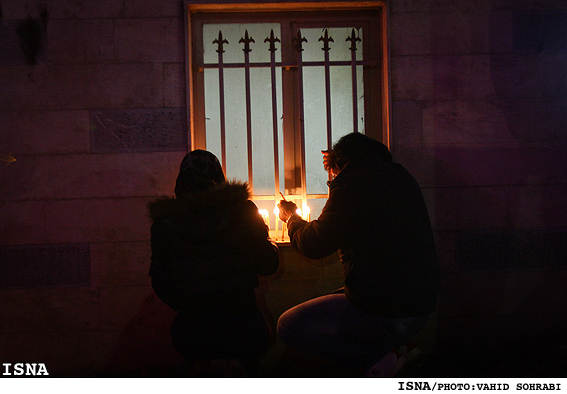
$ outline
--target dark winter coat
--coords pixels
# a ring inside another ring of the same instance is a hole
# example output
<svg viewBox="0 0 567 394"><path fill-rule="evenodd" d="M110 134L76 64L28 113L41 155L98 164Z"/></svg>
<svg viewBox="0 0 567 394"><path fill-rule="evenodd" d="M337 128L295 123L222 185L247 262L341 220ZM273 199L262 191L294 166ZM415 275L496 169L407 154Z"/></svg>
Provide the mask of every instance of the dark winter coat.
<svg viewBox="0 0 567 394"><path fill-rule="evenodd" d="M202 314L225 312L230 313L247 312L256 306L254 290L258 285L258 275L268 276L276 272L278 265L278 248L268 237L268 230L254 203L250 199L246 183L224 182L209 190L189 193L173 198L161 198L149 204L150 217L154 220L151 230L152 255L150 272L153 287L158 297L174 310Z"/></svg>
<svg viewBox="0 0 567 394"><path fill-rule="evenodd" d="M432 228L421 190L414 178L398 163L361 162L348 164L330 184L330 196L318 219L308 223L297 217L290 219L288 226L291 241L293 246L308 257L316 259L327 256L338 250L342 264L345 283L345 292L349 300L366 311L389 317L404 317L424 315L434 311L438 292L438 264Z"/></svg>

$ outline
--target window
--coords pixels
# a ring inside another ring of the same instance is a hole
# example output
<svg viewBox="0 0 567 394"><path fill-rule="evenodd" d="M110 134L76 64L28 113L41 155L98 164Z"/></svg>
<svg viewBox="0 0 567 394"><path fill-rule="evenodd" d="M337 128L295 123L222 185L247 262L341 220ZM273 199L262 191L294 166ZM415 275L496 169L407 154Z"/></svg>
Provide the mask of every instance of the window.
<svg viewBox="0 0 567 394"><path fill-rule="evenodd" d="M300 5L306 9L297 10L290 5L242 5L236 10L217 10L215 6L188 5L190 27L189 52L191 135L192 149L207 149L219 157L228 178L249 181L256 204L270 215L268 222L272 232L283 225L272 212L281 192L301 208L305 218L318 216L328 197L328 175L323 168L321 150L327 149L343 135L356 131L370 135L388 144L387 79L385 56L384 11L380 3L366 3L357 10L356 3L315 3ZM273 233L275 239L282 238Z"/></svg>

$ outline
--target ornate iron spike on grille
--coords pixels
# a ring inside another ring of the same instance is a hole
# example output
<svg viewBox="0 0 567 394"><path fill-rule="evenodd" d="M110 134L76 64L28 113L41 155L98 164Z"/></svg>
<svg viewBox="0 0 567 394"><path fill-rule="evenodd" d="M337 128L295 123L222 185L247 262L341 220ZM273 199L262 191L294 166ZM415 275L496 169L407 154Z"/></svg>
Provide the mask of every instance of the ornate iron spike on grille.
<svg viewBox="0 0 567 394"><path fill-rule="evenodd" d="M245 32L245 36L239 40L239 43L244 43L244 47L243 50L246 54L247 53L251 52L250 43L255 43L255 40L250 36L249 35L247 29Z"/></svg>
<svg viewBox="0 0 567 394"><path fill-rule="evenodd" d="M309 41L304 37L302 37L300 29L298 29L296 37L292 38L292 41L294 45L294 49L298 51L298 52L302 52L303 50L302 44L303 42L307 43Z"/></svg>
<svg viewBox="0 0 567 394"><path fill-rule="evenodd" d="M275 45L276 42L280 42L280 39L276 37L275 37L273 29L272 29L269 37L264 40L264 42L269 42L270 44L269 51L271 52L275 52L277 49Z"/></svg>
<svg viewBox="0 0 567 394"><path fill-rule="evenodd" d="M225 39L223 38L222 33L219 29L219 33L218 38L213 41L213 44L218 44L218 47L216 51L218 54L224 53L224 47L223 49L224 44L229 44L229 42Z"/></svg>
<svg viewBox="0 0 567 394"><path fill-rule="evenodd" d="M321 36L318 41L322 41L323 42L323 46L322 50L326 52L330 51L331 47L330 49L329 43L334 41L332 37L328 35L328 29L325 29L325 31L324 36Z"/></svg>
<svg viewBox="0 0 567 394"><path fill-rule="evenodd" d="M351 36L347 37L345 41L350 41L351 43L351 45L349 49L352 51L356 51L357 49L356 44L357 42L361 42L361 40L358 36L357 38L355 30L353 27L352 31Z"/></svg>

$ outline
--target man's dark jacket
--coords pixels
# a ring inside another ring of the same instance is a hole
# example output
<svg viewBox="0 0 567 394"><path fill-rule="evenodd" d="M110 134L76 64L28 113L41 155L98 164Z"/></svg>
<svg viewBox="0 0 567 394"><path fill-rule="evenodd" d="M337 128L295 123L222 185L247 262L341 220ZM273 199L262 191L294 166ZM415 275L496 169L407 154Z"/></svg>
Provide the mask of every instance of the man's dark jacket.
<svg viewBox="0 0 567 394"><path fill-rule="evenodd" d="M330 184L329 198L318 219L308 223L297 216L292 216L288 223L288 229L292 245L307 257L316 259L325 257L338 250L341 259L345 283L345 293L350 301L364 310L387 317L404 317L425 315L434 311L438 292L438 262L432 229L421 189L415 180L401 165L394 163L359 162L349 163Z"/></svg>
<svg viewBox="0 0 567 394"><path fill-rule="evenodd" d="M259 285L258 275L266 276L275 273L279 264L277 247L268 237L268 229L253 202L249 200L249 190L245 183L225 182L210 190L188 193L175 198L163 197L149 204L150 217L154 220L151 230L151 243L152 251L150 272L153 287L158 297L174 310L195 313L236 313L247 312L256 306L254 289Z"/></svg>

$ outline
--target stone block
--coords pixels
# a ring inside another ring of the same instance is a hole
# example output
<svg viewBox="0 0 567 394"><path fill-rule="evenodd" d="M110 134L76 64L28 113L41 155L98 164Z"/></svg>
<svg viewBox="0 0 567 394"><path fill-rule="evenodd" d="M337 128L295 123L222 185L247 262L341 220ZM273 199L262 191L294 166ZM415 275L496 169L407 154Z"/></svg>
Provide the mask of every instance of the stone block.
<svg viewBox="0 0 567 394"><path fill-rule="evenodd" d="M185 58L184 43L184 26L182 18L156 18L154 19L124 19L114 21L115 27L115 39L116 55L119 60L125 62L184 62Z"/></svg>
<svg viewBox="0 0 567 394"><path fill-rule="evenodd" d="M564 284L566 279L564 271L552 270L532 270L524 272L486 271L463 272L445 276L442 283L442 290L438 304L438 315L443 317L456 316L478 317L487 316L524 315L565 313L567 308L563 301L567 295Z"/></svg>
<svg viewBox="0 0 567 394"><path fill-rule="evenodd" d="M564 131L567 126L567 99L563 97L551 97L547 98L524 98L484 100L473 100L427 101L423 103L423 124L424 144L487 144L510 143L558 142L562 143L567 140L567 135Z"/></svg>
<svg viewBox="0 0 567 394"><path fill-rule="evenodd" d="M43 333L63 331L90 331L99 329L99 318L100 312L98 304L98 291L88 288L46 288L38 289L1 290L1 294L3 314L1 320L2 333L34 332Z"/></svg>
<svg viewBox="0 0 567 394"><path fill-rule="evenodd" d="M49 55L50 64L66 64L107 63L115 60L114 53L114 27L112 19L62 19L50 21L48 25L48 33L50 38Z"/></svg>
<svg viewBox="0 0 567 394"><path fill-rule="evenodd" d="M123 2L119 0L102 0L94 2L85 2L70 0L50 0L48 11L51 19L90 19L113 18L119 18L123 13Z"/></svg>
<svg viewBox="0 0 567 394"><path fill-rule="evenodd" d="M42 4L35 0L4 0L1 5L2 13L2 18L4 21L17 20L23 20L29 18L36 19L40 18L42 14L47 10L44 4Z"/></svg>
<svg viewBox="0 0 567 394"><path fill-rule="evenodd" d="M151 247L148 241L142 242L110 243L97 243L91 244L91 255L90 255L92 271L91 278L91 282L93 286L125 286L142 285L146 286L150 285L149 269L151 262Z"/></svg>
<svg viewBox="0 0 567 394"><path fill-rule="evenodd" d="M409 13L393 14L390 21L391 31L391 56L426 55L434 54L443 55L458 55L485 54L490 52L490 42L489 13L443 12L445 13Z"/></svg>
<svg viewBox="0 0 567 394"><path fill-rule="evenodd" d="M41 201L11 202L5 202L0 207L0 237L3 245L15 245L57 243L82 243L94 241L99 242L131 241L136 240L149 240L150 222L146 212L147 199L135 199L67 200L45 202Z"/></svg>
<svg viewBox="0 0 567 394"><path fill-rule="evenodd" d="M446 185L440 181L440 177L437 173L439 168L443 169L445 165L436 158L434 149L430 147L416 146L396 144L394 140L395 148L393 152L394 161L403 165L414 177L421 187L432 187Z"/></svg>
<svg viewBox="0 0 567 394"><path fill-rule="evenodd" d="M556 98L563 99L565 98L567 89L567 76L564 71L567 66L567 55L563 53L558 54L544 54L538 56L538 76L542 86L541 88L542 94L545 98L552 99Z"/></svg>
<svg viewBox="0 0 567 394"><path fill-rule="evenodd" d="M495 95L494 87L490 72L490 57L485 55L469 56L458 56L433 55L429 56L397 56L391 58L392 95L393 100L422 100L445 99L470 99L491 97Z"/></svg>
<svg viewBox="0 0 567 394"><path fill-rule="evenodd" d="M22 20L4 22L0 28L0 50L2 54L0 58L0 66L16 66L35 65L39 64L44 65L47 63L47 33L45 24L43 20L27 18Z"/></svg>
<svg viewBox="0 0 567 394"><path fill-rule="evenodd" d="M554 9L537 9L516 11L513 15L514 51L517 53L528 53L532 54L551 53L567 53L567 11L553 7Z"/></svg>
<svg viewBox="0 0 567 394"><path fill-rule="evenodd" d="M423 102L423 141L427 144L466 144L514 142L516 140L509 129L509 115L507 103L499 100L436 100Z"/></svg>
<svg viewBox="0 0 567 394"><path fill-rule="evenodd" d="M542 72L539 57L523 55L491 55L489 61L489 70L495 93L499 97L505 98L522 97L542 97L542 87L541 82L545 78Z"/></svg>
<svg viewBox="0 0 567 394"><path fill-rule="evenodd" d="M458 231L435 231L434 234L440 270L444 274L454 272L456 268L455 253L455 240L459 233ZM432 221L436 220L432 216L433 210L429 210ZM428 197L426 201L429 201ZM429 208L429 203L426 202L428 205Z"/></svg>
<svg viewBox="0 0 567 394"><path fill-rule="evenodd" d="M562 227L566 225L567 221L567 204L565 203L567 192L567 185L563 184L556 185L536 185L525 187L510 187L510 207L511 221L513 226L519 228L548 227ZM565 255L561 258L565 259Z"/></svg>
<svg viewBox="0 0 567 394"><path fill-rule="evenodd" d="M7 246L0 247L0 289L23 288L66 287L90 287L90 250L88 244L56 244L54 245L29 245Z"/></svg>
<svg viewBox="0 0 567 394"><path fill-rule="evenodd" d="M0 182L7 187L3 197L4 201L30 199L58 199L123 197L172 195L180 163L186 152L173 152L171 153L147 153L112 155L101 154L97 155L75 155L29 156L22 157L8 166L5 171L0 172Z"/></svg>
<svg viewBox="0 0 567 394"><path fill-rule="evenodd" d="M462 2L451 0L421 1L419 0L397 0L392 2L390 6L393 13L402 12L412 13L415 12L477 12L481 10L490 10L495 0L475 0ZM506 2L510 0L502 0Z"/></svg>
<svg viewBox="0 0 567 394"><path fill-rule="evenodd" d="M475 229L492 229L505 228L509 222L507 189L500 187L483 187L463 188L444 188L434 189L427 194L427 205L434 229L438 231L443 231Z"/></svg>
<svg viewBox="0 0 567 394"><path fill-rule="evenodd" d="M513 53L513 28L512 17L513 11L505 9L498 10L496 7L489 13L489 20L488 33L489 37L490 53L495 54L509 54Z"/></svg>
<svg viewBox="0 0 567 394"><path fill-rule="evenodd" d="M185 67L185 63L169 63L163 65L164 75L164 106L170 108L182 107L186 108L187 104Z"/></svg>
<svg viewBox="0 0 567 394"><path fill-rule="evenodd" d="M134 17L138 18L145 17L151 18L168 17L183 17L183 3L177 0L124 0L124 15L129 18Z"/></svg>
<svg viewBox="0 0 567 394"><path fill-rule="evenodd" d="M45 218L45 211L46 203L41 201L26 201L22 202L0 202L0 244L5 245L38 244L43 244L47 242L47 238ZM62 242L67 242L63 239Z"/></svg>
<svg viewBox="0 0 567 394"><path fill-rule="evenodd" d="M508 128L515 141L527 143L541 142L542 143L564 143L567 139L567 133L565 133L567 125L567 97L557 96L559 97L527 98L520 98L507 100L499 105L503 108L508 124ZM542 148L536 148L537 151Z"/></svg>
<svg viewBox="0 0 567 394"><path fill-rule="evenodd" d="M184 108L148 108L146 109L116 109L91 111L92 150L97 153L120 152L169 151L187 150L187 140L186 113Z"/></svg>
<svg viewBox="0 0 567 394"><path fill-rule="evenodd" d="M47 64L47 35L45 25L41 20L26 19L15 21L5 21L0 28L0 51L2 55L0 58L0 66L20 66L42 64Z"/></svg>
<svg viewBox="0 0 567 394"><path fill-rule="evenodd" d="M144 241L149 240L151 224L146 212L147 199L137 198L130 198L126 199L90 199L51 201L46 203L44 216L48 243L68 242L72 243L95 242L111 242Z"/></svg>
<svg viewBox="0 0 567 394"><path fill-rule="evenodd" d="M502 270L510 272L517 271L529 271L545 269L564 269L567 264L565 257L567 253L567 230L559 228L551 229L525 229L507 230L468 231L460 234L456 243L456 256L459 269L467 271L492 270Z"/></svg>
<svg viewBox="0 0 567 394"><path fill-rule="evenodd" d="M480 145L463 146L440 145L432 147L427 146L420 149L410 147L398 146L395 153L395 159L406 167L423 187L470 186L505 185L526 185L558 183L566 183L567 177L567 172L558 170L567 167L567 158L561 145L547 145L517 146L511 145L496 146Z"/></svg>
<svg viewBox="0 0 567 394"><path fill-rule="evenodd" d="M392 139L394 145L419 146L423 143L422 102L418 101L404 100L406 101L393 101L392 106Z"/></svg>
<svg viewBox="0 0 567 394"><path fill-rule="evenodd" d="M161 64L107 64L103 65L71 65L46 67L40 66L34 67L0 68L0 77L4 82L4 90L12 93L9 95L0 95L0 106L4 111L35 110L73 109L96 108L126 108L161 107L163 103L163 70Z"/></svg>
<svg viewBox="0 0 567 394"><path fill-rule="evenodd" d="M104 330L124 331L128 326L137 326L144 323L146 316L142 311L148 308L163 307L163 303L159 300L153 291L150 286L118 286L114 287L100 287L101 328ZM171 311L171 318L175 314ZM140 315L144 317L140 320Z"/></svg>
<svg viewBox="0 0 567 394"><path fill-rule="evenodd" d="M15 155L22 154L26 155L36 154L83 153L90 151L90 135L89 112L81 110L75 111L40 111L18 112L0 112L0 145L4 151L9 152Z"/></svg>

